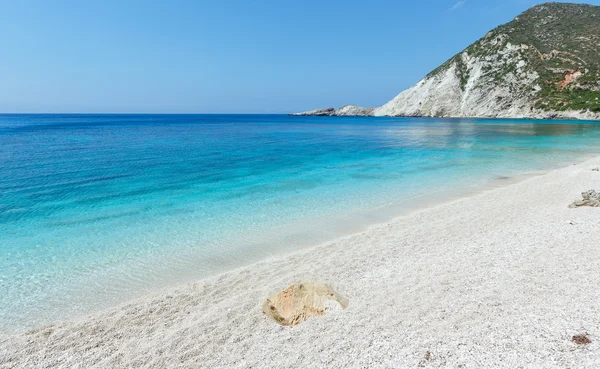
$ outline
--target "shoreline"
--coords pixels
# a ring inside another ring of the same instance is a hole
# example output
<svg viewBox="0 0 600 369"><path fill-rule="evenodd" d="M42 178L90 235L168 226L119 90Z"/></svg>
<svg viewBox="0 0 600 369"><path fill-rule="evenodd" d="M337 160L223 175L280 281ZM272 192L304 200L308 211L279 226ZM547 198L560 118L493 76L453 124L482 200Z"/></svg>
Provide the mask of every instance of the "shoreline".
<svg viewBox="0 0 600 369"><path fill-rule="evenodd" d="M363 118L367 117L378 118L408 118L443 119L470 119L493 120L510 120L543 121L558 122L563 121L588 122L597 123L600 119L598 113L591 112L582 113L574 111L555 111L529 115L516 116L500 115L496 116L488 115L468 115L463 116L455 115L450 115L446 116L442 115L363 115L359 114L353 115L338 115L334 112L329 115L319 114L312 111L307 112L289 113L285 115L293 117L358 117ZM317 109L318 112L330 109ZM583 114L583 117L580 117L576 114Z"/></svg>
<svg viewBox="0 0 600 369"><path fill-rule="evenodd" d="M498 174L495 178L477 178L478 184L461 187L455 186L421 194L398 201L393 201L368 209L360 209L332 218L325 219L329 224L322 229L311 223L308 227L295 224L290 226L285 233L267 236L259 243L252 244L261 251L246 249L240 245L237 252L236 260L228 263L224 262L220 270L198 275L194 271L192 264L203 261L193 254L182 255L182 261L179 265L182 269L166 281L145 285L140 294L129 293L117 298L111 294L104 304L88 304L86 309L71 312L49 318L30 317L29 322L0 325L4 330L5 335L20 334L47 326L84 319L135 301L168 292L186 285L212 279L218 276L246 268L250 268L255 264L277 260L298 253L340 242L349 237L368 231L381 225L414 213L430 209L518 183L533 177L545 174L573 163L581 163L591 158L600 157L600 152L588 152L559 163L525 171L513 171L502 175ZM285 247L275 247L279 244L285 244Z"/></svg>
<svg viewBox="0 0 600 369"><path fill-rule="evenodd" d="M104 365L133 365L132 356L115 361L115 357L102 355L104 348L111 347L111 351L127 350L127 344L117 337L126 336L137 328L149 330L142 336L149 337L149 346L133 352L135 356L152 349L153 344L161 346L170 344L150 338L148 332L159 330L169 334L193 328L197 330L210 325L220 328L208 333L202 344L197 340L193 346L199 352L189 357L216 364L216 354L207 353L214 344L209 338L226 339L217 331L222 330L231 333L242 324L247 328L239 342L255 339L263 340L265 334L277 338L293 336L295 331L310 336L327 327L335 329L337 333L344 330L346 319L356 323L354 306L363 307L376 304L373 315L382 307L390 308L377 299L361 298L361 292L366 293L375 287L369 274L385 274L402 284L402 271L395 270L404 264L393 251L400 249L411 258L415 258L415 251L420 250L425 256L435 250L418 246L421 238L436 237L447 253L447 238L465 238L456 230L456 221L475 237L471 241L482 245L488 242L485 235L479 235L472 229L478 227L477 222L470 224L458 219L455 210L465 206L472 211L464 213L464 217L489 222L491 213L499 213L488 198L506 198L505 203L496 203L498 207L510 213L512 202L517 199L531 202L530 197L544 197L534 187L545 187L547 192L557 192L563 197L560 204L548 199L550 207L573 213L573 217L585 213L589 220L600 220L600 213L594 214L594 209L567 209L566 196L572 201L600 179L590 168L600 164L600 156L572 165L489 189L436 205L423 208L368 227L361 232L341 237L323 244L280 255L178 287L165 289L89 316L12 335L0 336L0 365L19 366L39 365L68 366L64 354L57 353L54 345L47 346L47 341L54 338L55 344L64 348L71 339L72 349L80 352L82 343L72 341L75 336L89 337L91 343L100 340L104 343L83 353L70 352L85 365L95 362ZM319 319L314 319L298 327L282 329L266 319L260 311L261 301L273 292L301 279L312 279L329 284L350 299L350 308L342 312L336 312ZM316 365L308 357L291 361L274 360L282 365ZM386 239L399 239L400 234L409 240L410 247L387 244ZM411 274L410 278L419 280L422 292L435 287L430 282ZM425 224L440 228L433 234L424 234L420 228ZM158 357L152 357L142 365L159 365ZM587 333L596 334L597 325L585 326ZM553 213L540 211L541 218L555 218ZM580 177L572 189L567 177ZM32 342L39 351L28 349L29 355L22 352ZM437 265L440 272L451 266L445 262ZM563 227L577 228L578 222L571 226L565 218ZM600 280L593 269L587 271L593 274L592 282ZM535 226L526 224L523 228L535 233ZM390 257L380 257L370 251L380 251ZM357 270L363 271L362 280L352 273ZM301 342L305 347L312 348L311 340ZM11 355L10 344L14 339L16 348ZM592 182L587 186L577 187L578 182ZM438 299L448 299L447 294L438 294ZM527 222L535 224L535 219L524 218ZM523 217L523 209L513 215ZM106 336L109 331L116 334L111 338ZM529 193L520 196L519 189ZM421 294L417 296L422 300L427 297ZM510 291L498 290L502 295ZM393 287L378 286L385 290ZM595 358L600 359L599 353L595 352ZM190 319L200 325L190 324ZM449 220L440 215L451 216ZM502 196L510 193L517 196ZM399 309L407 314L411 311ZM494 255L503 258L508 255ZM215 314L211 319L209 311ZM350 269L347 264L356 266ZM163 328L156 329L155 324Z"/></svg>
<svg viewBox="0 0 600 369"><path fill-rule="evenodd" d="M157 139L152 152L154 170L147 171L132 164L129 171L122 166L91 165L89 179L100 181L90 187L71 184L79 161L69 159L65 166L75 170L60 174L57 165L48 163L48 170L57 172L54 180L39 176L39 181L62 183L59 187L27 186L30 180L15 171L15 196L9 195L9 211L0 211L9 228L0 237L5 271L0 288L7 299L0 310L0 332L7 333L86 316L153 293L241 267L269 257L324 243L348 235L412 210L464 196L464 192L487 187L494 178L536 171L547 171L568 160L567 164L584 154L598 152L599 126L584 124L531 124L519 121L496 125L493 121L385 119L333 119L329 122L307 119L297 123L285 117L240 119L265 137L284 135L285 139L247 151L243 143L263 142L240 137L240 150L234 156L265 150L280 159L251 161L234 160L227 166L205 164L199 148L191 161L184 155L170 155L182 146L158 136L179 137L182 133L167 127L182 124L199 133L210 127L219 128L219 137L230 137L237 125L221 125L214 122L236 119L224 116L218 119L139 118L140 126L148 122ZM111 153L135 159L139 154L127 152L127 141L125 118L106 118L106 133L97 137L111 150L84 150L90 163L99 163ZM34 160L13 160L7 178L21 165L37 166ZM197 171L196 160L212 174L195 178ZM93 131L75 129L71 132L84 141L88 133L94 135ZM202 147L202 134L194 134L193 147ZM14 125L17 132L37 120L23 117L26 126ZM51 127L61 126L61 118L48 118ZM62 147L69 148L68 138L56 136ZM222 156L218 147L230 139L209 145ZM28 150L19 144L13 147L15 154ZM53 199L54 193L66 193L64 200ZM302 163L298 168L280 164L286 162ZM77 125L89 119L70 117ZM116 185L128 190L111 194ZM102 126L104 118L88 118ZM457 188L462 194L445 196ZM41 195L39 204L31 200Z"/></svg>
<svg viewBox="0 0 600 369"><path fill-rule="evenodd" d="M336 118L347 118L400 119L418 119L433 120L437 119L454 120L473 120L496 121L514 121L516 120L530 122L538 124L540 123L549 124L558 124L562 122L567 122L571 124L598 124L600 121L600 117L596 119L571 117L565 116L552 118L539 116L533 117L529 117L525 116L521 117L499 116L428 116L390 115L382 115L378 116L368 115L331 115L327 116L321 115L299 115L300 113L283 113L279 114L265 114L268 115L282 115L299 118L306 117L316 117L321 119Z"/></svg>

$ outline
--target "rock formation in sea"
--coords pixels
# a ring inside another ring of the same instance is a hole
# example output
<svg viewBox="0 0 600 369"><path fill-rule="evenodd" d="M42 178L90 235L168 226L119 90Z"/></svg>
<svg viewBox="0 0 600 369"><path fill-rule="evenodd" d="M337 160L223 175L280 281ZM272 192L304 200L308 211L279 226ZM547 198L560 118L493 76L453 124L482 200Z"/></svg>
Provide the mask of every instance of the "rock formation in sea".
<svg viewBox="0 0 600 369"><path fill-rule="evenodd" d="M310 111L288 114L291 116L372 116L374 112L375 108L366 108L360 107L353 105L346 105L336 110L334 108L320 109Z"/></svg>
<svg viewBox="0 0 600 369"><path fill-rule="evenodd" d="M324 109L317 109L309 111L297 113L289 114L292 116L334 116L335 114L335 109L333 108L328 108Z"/></svg>
<svg viewBox="0 0 600 369"><path fill-rule="evenodd" d="M441 117L471 117L563 119L600 119L600 6L560 3L545 3L529 9L510 22L498 27L427 75L414 86L402 92L386 104L376 108L364 108L348 105L335 111L332 107L328 111L330 116L418 116ZM293 115L317 115L306 112Z"/></svg>

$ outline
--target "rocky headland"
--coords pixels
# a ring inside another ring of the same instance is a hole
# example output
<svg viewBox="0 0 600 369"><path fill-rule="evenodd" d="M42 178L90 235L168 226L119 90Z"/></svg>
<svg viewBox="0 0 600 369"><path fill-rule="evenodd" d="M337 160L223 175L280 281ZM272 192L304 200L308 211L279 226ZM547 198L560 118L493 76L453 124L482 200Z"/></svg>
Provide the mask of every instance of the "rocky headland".
<svg viewBox="0 0 600 369"><path fill-rule="evenodd" d="M333 108L310 111L290 115L359 116L457 117L519 118L600 120L600 6L560 3L545 3L529 9L507 24L501 25L430 73L412 87L402 92L386 104L376 108L365 108L347 105L337 110Z"/></svg>

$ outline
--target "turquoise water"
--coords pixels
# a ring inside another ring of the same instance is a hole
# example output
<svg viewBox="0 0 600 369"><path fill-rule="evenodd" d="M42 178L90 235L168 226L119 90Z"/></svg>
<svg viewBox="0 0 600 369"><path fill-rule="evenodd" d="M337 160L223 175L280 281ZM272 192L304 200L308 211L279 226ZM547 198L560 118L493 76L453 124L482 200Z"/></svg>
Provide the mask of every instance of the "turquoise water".
<svg viewBox="0 0 600 369"><path fill-rule="evenodd" d="M47 323L90 312L163 287L196 279L241 265L327 240L381 220L387 215L427 203L433 194L440 199L484 187L505 178L561 166L600 151L600 125L588 122L382 118L294 117L263 115L0 115L0 331Z"/></svg>

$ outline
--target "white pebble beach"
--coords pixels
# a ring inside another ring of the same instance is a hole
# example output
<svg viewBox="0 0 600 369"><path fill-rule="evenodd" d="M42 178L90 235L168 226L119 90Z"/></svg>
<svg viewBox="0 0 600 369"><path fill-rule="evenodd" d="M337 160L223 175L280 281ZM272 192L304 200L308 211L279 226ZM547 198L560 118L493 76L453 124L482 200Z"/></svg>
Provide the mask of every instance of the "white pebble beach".
<svg viewBox="0 0 600 369"><path fill-rule="evenodd" d="M581 199L581 192L600 188L600 173L591 169L600 166L600 158L594 159L441 205L430 207L370 228L363 232L279 258L268 260L152 296L147 296L87 317L8 336L0 336L0 368L106 368L118 367L169 368L417 368L600 368L600 208L567 208L573 201ZM293 327L283 327L268 319L260 309L265 298L293 283L305 280L327 283L350 301L347 309L333 311ZM574 335L585 335L592 343L573 343Z"/></svg>

